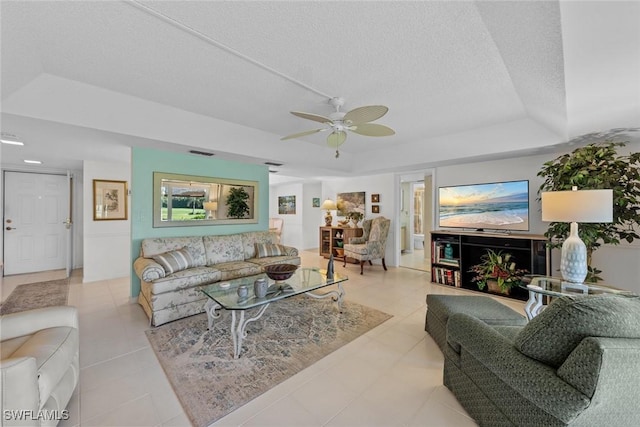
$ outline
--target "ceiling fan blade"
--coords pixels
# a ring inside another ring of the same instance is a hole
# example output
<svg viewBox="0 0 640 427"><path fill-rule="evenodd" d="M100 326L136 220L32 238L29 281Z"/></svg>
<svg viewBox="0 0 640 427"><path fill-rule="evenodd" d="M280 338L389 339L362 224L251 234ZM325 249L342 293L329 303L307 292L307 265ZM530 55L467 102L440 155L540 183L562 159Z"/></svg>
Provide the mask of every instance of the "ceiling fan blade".
<svg viewBox="0 0 640 427"><path fill-rule="evenodd" d="M394 130L384 125L377 124L371 123L365 123L354 126L350 130L358 134L366 136L377 136L375 137L384 136L390 136L395 134Z"/></svg>
<svg viewBox="0 0 640 427"><path fill-rule="evenodd" d="M332 132L327 138L327 143L330 147L335 148L337 148L345 142L346 138L346 132L342 131L338 131L336 132Z"/></svg>
<svg viewBox="0 0 640 427"><path fill-rule="evenodd" d="M307 131L294 134L286 136L281 138L281 140L285 140L298 138L316 133L326 130L327 129L314 129L316 130Z"/></svg>
<svg viewBox="0 0 640 427"><path fill-rule="evenodd" d="M371 106L365 106L354 109L346 113L343 119L344 123L349 122L353 125L358 125L364 123L370 122L376 120L385 115L388 111L388 107L380 105L375 105Z"/></svg>
<svg viewBox="0 0 640 427"><path fill-rule="evenodd" d="M295 115L295 116L310 120L311 120L322 123L332 123L331 119L323 116L309 113L294 111L292 111L291 114Z"/></svg>

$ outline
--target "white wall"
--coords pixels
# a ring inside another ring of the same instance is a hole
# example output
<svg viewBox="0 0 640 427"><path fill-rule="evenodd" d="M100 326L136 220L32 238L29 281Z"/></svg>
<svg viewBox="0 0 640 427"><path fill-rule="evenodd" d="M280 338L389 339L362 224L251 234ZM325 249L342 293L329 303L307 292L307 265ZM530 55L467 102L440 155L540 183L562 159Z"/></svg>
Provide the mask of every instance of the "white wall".
<svg viewBox="0 0 640 427"><path fill-rule="evenodd" d="M305 183L303 186L303 231L303 244L302 248L306 249L319 248L319 235L318 228L320 225L324 225L324 217L325 211L321 210L320 207L313 207L313 198L318 198L321 205L324 200L322 197L322 185L319 183Z"/></svg>
<svg viewBox="0 0 640 427"><path fill-rule="evenodd" d="M393 174L384 174L380 175L359 177L342 178L323 182L321 200L329 198L335 201L338 193L353 192L365 192L365 219L373 218L378 216L382 216L392 220L386 246L385 263L389 266L396 266L398 262L397 257L398 248L396 240L396 217L399 207L395 201L399 201L398 192L395 187L395 178ZM380 208L380 214L371 214L371 194L380 194L380 202L376 203ZM334 217L333 224L336 225L339 218L332 212ZM318 226L323 225L322 218L320 218ZM381 264L380 260L372 262Z"/></svg>
<svg viewBox="0 0 640 427"><path fill-rule="evenodd" d="M278 186L270 187L269 203L270 211L270 217L275 218L280 218L284 220L281 238L281 244L295 247L299 249L304 249L303 228L303 214L304 210L303 195L303 185L299 183L293 184L283 184ZM278 197L295 196L296 200L296 214L278 214Z"/></svg>
<svg viewBox="0 0 640 427"><path fill-rule="evenodd" d="M83 248L84 268L83 283L128 276L131 270L130 259L131 234L130 229L130 199L128 195L128 206L129 212L127 220L93 221L93 179L127 181L129 185L131 181L131 168L129 163L112 163L85 161L83 177L83 204L84 240Z"/></svg>
<svg viewBox="0 0 640 427"><path fill-rule="evenodd" d="M530 223L530 234L544 234L548 227L548 223L543 223L541 219L540 204L537 199L537 191L543 180L536 176L544 162L552 160L565 152L560 152L553 154L548 154L510 159L446 166L437 168L434 177L436 181L436 188L442 186L525 179L529 179ZM636 241L632 244L622 243L618 246L606 245L601 247L593 254L593 265L602 270L603 283L640 293L640 242ZM640 151L640 137L634 139L625 147L619 150L619 155ZM560 250L553 250L552 259L552 272L554 276L558 276ZM437 212L435 220L437 230Z"/></svg>

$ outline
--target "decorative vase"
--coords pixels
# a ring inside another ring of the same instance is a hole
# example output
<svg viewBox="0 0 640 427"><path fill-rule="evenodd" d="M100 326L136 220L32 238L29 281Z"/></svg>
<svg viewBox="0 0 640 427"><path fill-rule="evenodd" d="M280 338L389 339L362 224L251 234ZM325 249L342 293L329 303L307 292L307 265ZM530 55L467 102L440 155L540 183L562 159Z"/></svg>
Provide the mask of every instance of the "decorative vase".
<svg viewBox="0 0 640 427"><path fill-rule="evenodd" d="M358 227L358 223L357 220L352 219L349 224L351 228L356 228Z"/></svg>
<svg viewBox="0 0 640 427"><path fill-rule="evenodd" d="M237 293L240 299L244 299L248 297L248 290L247 286L243 285L242 285L237 288Z"/></svg>
<svg viewBox="0 0 640 427"><path fill-rule="evenodd" d="M254 293L257 298L263 298L266 296L268 289L268 283L266 279L262 278L254 281Z"/></svg>
<svg viewBox="0 0 640 427"><path fill-rule="evenodd" d="M329 261L327 267L327 279L332 280L334 276L334 259L333 252L330 256Z"/></svg>
<svg viewBox="0 0 640 427"><path fill-rule="evenodd" d="M444 257L447 259L452 259L453 257L453 249L450 243L447 243L444 249Z"/></svg>

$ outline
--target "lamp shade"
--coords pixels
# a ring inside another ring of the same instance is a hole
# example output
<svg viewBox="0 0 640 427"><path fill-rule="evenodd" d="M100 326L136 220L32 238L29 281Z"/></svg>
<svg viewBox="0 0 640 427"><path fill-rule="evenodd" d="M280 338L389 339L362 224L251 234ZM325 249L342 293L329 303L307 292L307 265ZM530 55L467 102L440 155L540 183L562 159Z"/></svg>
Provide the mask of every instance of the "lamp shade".
<svg viewBox="0 0 640 427"><path fill-rule="evenodd" d="M217 202L205 202L203 205L205 210L212 211L218 210L217 209Z"/></svg>
<svg viewBox="0 0 640 427"><path fill-rule="evenodd" d="M602 190L581 190L565 191L545 192L541 193L541 199L542 221L553 222L601 223L612 222L613 218L613 194L611 189L604 189Z"/></svg>
<svg viewBox="0 0 640 427"><path fill-rule="evenodd" d="M322 203L321 208L321 209L328 210L336 210L337 208L337 206L335 202L330 199L327 199Z"/></svg>

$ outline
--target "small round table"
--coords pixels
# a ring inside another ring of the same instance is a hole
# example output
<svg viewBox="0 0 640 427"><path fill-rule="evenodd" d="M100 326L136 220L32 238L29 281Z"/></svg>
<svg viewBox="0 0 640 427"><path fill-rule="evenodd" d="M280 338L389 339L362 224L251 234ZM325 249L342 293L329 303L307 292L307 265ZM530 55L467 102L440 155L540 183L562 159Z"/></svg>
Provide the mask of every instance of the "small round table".
<svg viewBox="0 0 640 427"><path fill-rule="evenodd" d="M578 283L568 282L556 277L542 276L525 276L523 283L520 287L529 291L529 298L525 306L525 312L529 320L539 314L546 306L544 303L546 297L559 297L569 295L593 295L606 293L615 294L626 296L636 296L632 292L615 288L614 287L592 283Z"/></svg>

